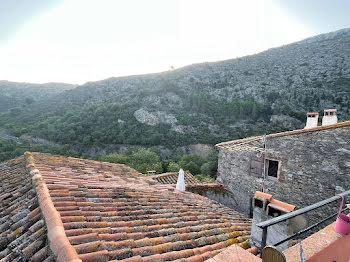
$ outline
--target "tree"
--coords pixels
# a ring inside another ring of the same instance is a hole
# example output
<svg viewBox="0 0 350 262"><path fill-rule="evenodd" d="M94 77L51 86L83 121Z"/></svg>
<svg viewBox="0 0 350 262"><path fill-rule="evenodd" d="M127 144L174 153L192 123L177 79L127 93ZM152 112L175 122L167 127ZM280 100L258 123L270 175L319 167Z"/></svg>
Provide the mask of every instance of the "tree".
<svg viewBox="0 0 350 262"><path fill-rule="evenodd" d="M115 154L110 154L101 156L99 159L102 161L114 163L124 164L128 164L129 160L129 157L127 155L123 154L119 154L113 153Z"/></svg>
<svg viewBox="0 0 350 262"><path fill-rule="evenodd" d="M208 176L212 175L209 173L211 172L209 163L204 163L201 167L200 169L201 173L202 174Z"/></svg>
<svg viewBox="0 0 350 262"><path fill-rule="evenodd" d="M180 169L180 165L178 163L174 162L170 162L167 169L169 173L170 172L178 172Z"/></svg>
<svg viewBox="0 0 350 262"><path fill-rule="evenodd" d="M200 168L205 162L205 160L200 156L196 154L183 155L179 162L180 167L184 169L185 170L189 170L192 174L197 175L195 174L200 174Z"/></svg>
<svg viewBox="0 0 350 262"><path fill-rule="evenodd" d="M160 159L160 157L154 152L144 149L140 149L140 150L133 152L130 156L130 158L129 165L140 172L145 173L149 170L156 170L157 173L161 173L163 171L162 166Z"/></svg>
<svg viewBox="0 0 350 262"><path fill-rule="evenodd" d="M200 166L199 166L195 163L191 161L187 163L181 165L181 169L182 168L185 170L189 170L190 173L194 175L200 174L201 170L200 171Z"/></svg>

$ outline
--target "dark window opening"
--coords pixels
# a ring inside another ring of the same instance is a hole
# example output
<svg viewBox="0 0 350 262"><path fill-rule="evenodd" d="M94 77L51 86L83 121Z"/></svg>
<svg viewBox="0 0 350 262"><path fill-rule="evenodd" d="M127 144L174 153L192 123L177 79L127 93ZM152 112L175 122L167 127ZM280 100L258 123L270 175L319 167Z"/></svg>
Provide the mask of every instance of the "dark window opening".
<svg viewBox="0 0 350 262"><path fill-rule="evenodd" d="M262 208L263 208L263 201L258 199L255 199L255 207Z"/></svg>
<svg viewBox="0 0 350 262"><path fill-rule="evenodd" d="M269 207L268 215L274 217L280 216L282 213L281 211L274 208Z"/></svg>
<svg viewBox="0 0 350 262"><path fill-rule="evenodd" d="M270 160L268 160L268 173L267 171L268 176L276 177L277 179L278 173L278 161Z"/></svg>

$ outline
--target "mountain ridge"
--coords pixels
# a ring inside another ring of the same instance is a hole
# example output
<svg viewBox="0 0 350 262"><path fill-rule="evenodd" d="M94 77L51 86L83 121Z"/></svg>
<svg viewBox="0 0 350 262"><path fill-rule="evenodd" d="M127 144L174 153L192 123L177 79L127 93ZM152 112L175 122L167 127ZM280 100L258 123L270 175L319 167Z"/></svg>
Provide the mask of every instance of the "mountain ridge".
<svg viewBox="0 0 350 262"><path fill-rule="evenodd" d="M17 110L15 114L8 113L0 116L0 122L11 132L17 135L27 134L42 137L59 143L75 145L80 148L113 144L127 144L149 146L160 145L170 147L175 147L198 143L213 144L223 141L253 135L281 131L303 127L306 111L316 111L321 113L324 108L337 108L340 119L345 119L350 112L350 28L317 36L276 48L272 48L257 54L221 61L195 64L169 71L158 73L110 78L94 82L89 82L38 101Z"/></svg>
<svg viewBox="0 0 350 262"><path fill-rule="evenodd" d="M11 109L18 107L24 106L40 100L45 99L51 96L72 88L76 87L76 85L56 82L52 82L40 84L21 82L14 82L6 80L0 80L0 112L6 112Z"/></svg>

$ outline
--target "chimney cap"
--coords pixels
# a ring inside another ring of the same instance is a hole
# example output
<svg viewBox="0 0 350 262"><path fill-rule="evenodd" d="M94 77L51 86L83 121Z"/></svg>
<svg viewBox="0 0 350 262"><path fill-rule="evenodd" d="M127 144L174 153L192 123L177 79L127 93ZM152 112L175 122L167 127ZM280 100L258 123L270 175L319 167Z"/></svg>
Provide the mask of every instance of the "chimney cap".
<svg viewBox="0 0 350 262"><path fill-rule="evenodd" d="M337 112L337 109L324 109L324 112Z"/></svg>
<svg viewBox="0 0 350 262"><path fill-rule="evenodd" d="M307 112L306 115L308 116L315 115L319 115L319 113L317 112Z"/></svg>
<svg viewBox="0 0 350 262"><path fill-rule="evenodd" d="M274 199L271 199L270 202L271 203L275 205L286 209L290 211L294 211L296 207L295 205L289 204L285 202Z"/></svg>
<svg viewBox="0 0 350 262"><path fill-rule="evenodd" d="M270 201L272 199L272 195L270 194L265 193L260 191L256 191L254 195L255 199L256 198L266 199Z"/></svg>

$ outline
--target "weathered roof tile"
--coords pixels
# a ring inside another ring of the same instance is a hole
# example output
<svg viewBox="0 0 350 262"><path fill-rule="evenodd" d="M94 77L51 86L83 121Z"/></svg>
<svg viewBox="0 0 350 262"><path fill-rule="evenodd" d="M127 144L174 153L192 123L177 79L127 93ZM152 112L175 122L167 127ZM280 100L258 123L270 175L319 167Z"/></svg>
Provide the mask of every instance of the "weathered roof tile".
<svg viewBox="0 0 350 262"><path fill-rule="evenodd" d="M0 236L0 254L7 262L22 257L31 257L37 261L65 260L86 261L120 261L129 262L152 261L203 261L209 259L225 248L233 244L238 244L246 248L248 244L246 240L250 234L250 220L238 213L218 203L188 192L175 191L172 186L160 184L152 179L141 175L127 166L44 154L26 154L27 163L23 157L0 164L0 171L7 169L1 174L3 193L0 197L4 200L0 205L1 210L0 225L1 232L6 233L6 237ZM34 180L34 185L30 184L32 175ZM46 227L50 228L47 234ZM50 248L47 244L50 239Z"/></svg>

